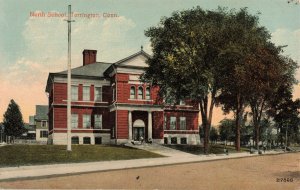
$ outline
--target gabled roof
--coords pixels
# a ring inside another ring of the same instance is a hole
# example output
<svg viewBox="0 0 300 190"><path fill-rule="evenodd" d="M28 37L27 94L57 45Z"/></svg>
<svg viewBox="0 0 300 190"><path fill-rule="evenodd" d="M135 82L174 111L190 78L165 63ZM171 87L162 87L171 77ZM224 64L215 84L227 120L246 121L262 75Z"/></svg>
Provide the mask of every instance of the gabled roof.
<svg viewBox="0 0 300 190"><path fill-rule="evenodd" d="M144 68L147 66L130 65L124 64L127 63L131 60L135 60L134 59L139 57L140 56L141 56L147 59L151 57L151 56L142 50L138 52L127 57L116 62L109 67L108 68L104 73L104 76L108 76L114 69L114 68L121 67L140 68Z"/></svg>
<svg viewBox="0 0 300 190"><path fill-rule="evenodd" d="M125 62L129 60L139 56L142 55L146 57L146 58L150 58L151 56L142 50L138 52L125 58L120 60L113 64L117 66L120 65Z"/></svg>

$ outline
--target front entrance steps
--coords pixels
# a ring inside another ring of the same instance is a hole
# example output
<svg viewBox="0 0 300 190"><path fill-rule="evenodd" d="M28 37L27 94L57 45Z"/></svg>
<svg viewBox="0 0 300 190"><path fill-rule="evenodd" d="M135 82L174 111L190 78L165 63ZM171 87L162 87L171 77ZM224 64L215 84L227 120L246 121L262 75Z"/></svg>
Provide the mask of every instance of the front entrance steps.
<svg viewBox="0 0 300 190"><path fill-rule="evenodd" d="M159 154L164 156L171 157L197 157L199 156L195 155L181 151L177 150L167 147L164 146L160 144L154 143L151 144L147 143L142 143L138 141L134 141L134 145L133 143L128 143L124 145L130 147L140 149L151 152Z"/></svg>

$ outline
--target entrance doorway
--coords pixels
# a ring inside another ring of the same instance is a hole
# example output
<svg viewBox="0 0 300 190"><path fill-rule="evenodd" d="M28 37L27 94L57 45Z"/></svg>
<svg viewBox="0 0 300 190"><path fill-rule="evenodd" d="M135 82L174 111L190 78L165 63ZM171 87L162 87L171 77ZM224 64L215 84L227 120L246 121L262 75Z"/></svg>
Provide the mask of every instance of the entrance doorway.
<svg viewBox="0 0 300 190"><path fill-rule="evenodd" d="M137 141L140 140L141 136L144 140L145 138L145 125L144 121L143 121L139 119L137 120L133 123L133 140Z"/></svg>

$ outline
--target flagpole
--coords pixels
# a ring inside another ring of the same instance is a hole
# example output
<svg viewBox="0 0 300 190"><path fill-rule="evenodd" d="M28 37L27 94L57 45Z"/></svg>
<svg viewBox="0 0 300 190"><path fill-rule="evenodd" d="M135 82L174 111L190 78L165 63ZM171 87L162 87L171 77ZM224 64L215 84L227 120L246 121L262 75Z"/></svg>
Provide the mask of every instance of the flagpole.
<svg viewBox="0 0 300 190"><path fill-rule="evenodd" d="M68 63L67 82L67 151L72 151L71 142L71 21L72 23L71 16L71 5L69 5L68 8L68 21L67 19L68 25Z"/></svg>

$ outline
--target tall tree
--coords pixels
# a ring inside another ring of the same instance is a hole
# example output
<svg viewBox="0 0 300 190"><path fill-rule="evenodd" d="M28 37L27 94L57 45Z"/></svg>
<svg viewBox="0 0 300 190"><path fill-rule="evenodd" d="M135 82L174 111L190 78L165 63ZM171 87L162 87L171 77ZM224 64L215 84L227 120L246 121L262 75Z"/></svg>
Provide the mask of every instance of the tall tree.
<svg viewBox="0 0 300 190"><path fill-rule="evenodd" d="M289 139L294 141L295 142L299 143L300 135L299 129L300 119L300 99L293 100L292 97L292 87L290 86L291 87L286 86L287 84L283 85L285 86L281 86L273 96L268 108L268 115L274 118L275 123L276 122L277 126L280 131L280 137L286 136L285 135L286 130L288 130ZM283 138L280 139L283 140Z"/></svg>
<svg viewBox="0 0 300 190"><path fill-rule="evenodd" d="M3 122L3 124L5 128L5 134L9 136L18 137L22 135L26 130L24 126L24 124L21 112L19 107L17 103L13 100L11 100L6 111L4 115Z"/></svg>
<svg viewBox="0 0 300 190"><path fill-rule="evenodd" d="M258 47L255 56L254 54L247 56L245 67L245 72L248 77L253 79L247 83L247 87L249 91L247 94L247 99L249 103L251 109L255 131L255 137L257 148L259 150L260 129L260 125L263 118L264 112L268 109L268 105L273 98L273 94L276 93L279 88L284 85L287 86L292 86L295 81L294 75L297 64L291 59L280 55L281 47L276 47L274 44L270 43L263 47Z"/></svg>
<svg viewBox="0 0 300 190"><path fill-rule="evenodd" d="M263 27L259 25L259 19L258 15L250 15L245 7L236 13L232 12L229 17L226 30L223 31L229 43L226 43L219 56L223 63L222 67L219 67L219 72L223 79L221 81L221 94L218 98L218 104L221 104L225 113L233 111L235 115L236 131L236 150L240 151L240 129L241 127L243 114L245 109L249 104L248 99L249 91L248 84L255 81L248 75L247 71L251 72L251 70L247 70L248 67L247 62L249 55L254 55L257 53L257 49L261 46L265 46L270 38L269 32Z"/></svg>
<svg viewBox="0 0 300 190"><path fill-rule="evenodd" d="M160 91L160 96L166 98L171 98L176 100L187 99L194 101L199 102L202 122L204 130L204 152L208 154L209 148L209 134L213 113L213 109L215 104L215 100L219 90L219 80L221 80L216 68L218 65L218 55L227 39L222 36L222 30L226 28L225 21L227 12L222 9L215 11L205 11L198 7L193 9L180 12L174 12L170 18L163 18L158 26L149 28L145 33L146 37L150 37L151 44L153 48L153 57L148 60L148 67L143 77L144 80L154 85L159 86Z"/></svg>

